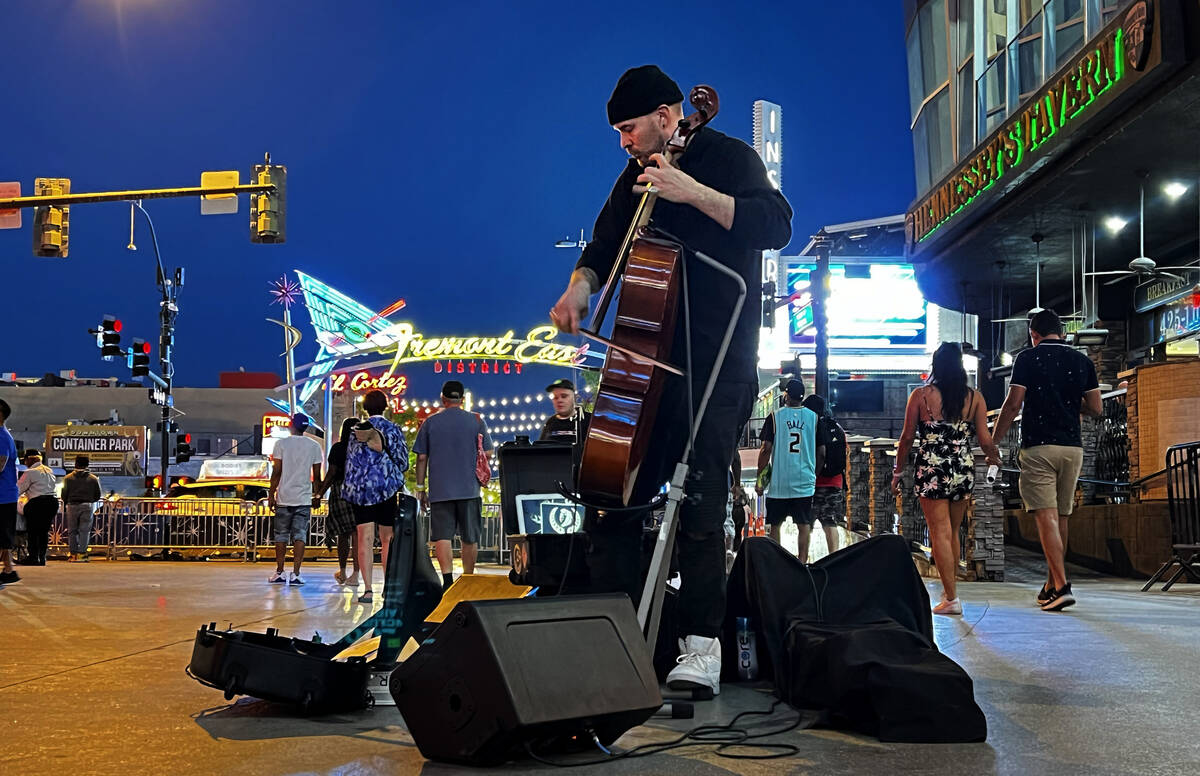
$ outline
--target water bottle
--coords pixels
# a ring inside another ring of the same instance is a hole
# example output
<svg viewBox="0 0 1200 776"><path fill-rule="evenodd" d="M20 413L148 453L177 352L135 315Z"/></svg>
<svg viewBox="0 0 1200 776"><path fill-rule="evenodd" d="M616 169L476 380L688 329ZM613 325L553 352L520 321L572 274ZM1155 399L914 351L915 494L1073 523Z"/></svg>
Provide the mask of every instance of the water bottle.
<svg viewBox="0 0 1200 776"><path fill-rule="evenodd" d="M751 629L749 617L737 617L737 624L736 639L738 651L738 677L744 681L756 680L758 671L755 632Z"/></svg>
<svg viewBox="0 0 1200 776"><path fill-rule="evenodd" d="M995 483L998 477L999 467L996 465L989 465L986 475L986 480L987 484L991 485Z"/></svg>

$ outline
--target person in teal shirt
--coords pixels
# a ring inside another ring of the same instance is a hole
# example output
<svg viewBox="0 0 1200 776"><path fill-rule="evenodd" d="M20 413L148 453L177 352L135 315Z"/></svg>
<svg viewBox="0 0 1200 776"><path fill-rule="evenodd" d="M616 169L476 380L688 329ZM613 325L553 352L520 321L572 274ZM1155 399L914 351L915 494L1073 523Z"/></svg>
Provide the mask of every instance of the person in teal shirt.
<svg viewBox="0 0 1200 776"><path fill-rule="evenodd" d="M783 406L767 417L760 435L761 445L758 464L759 482L768 463L771 469L770 480L766 488L766 521L770 527L771 539L780 542L780 526L790 516L799 530L798 557L807 563L809 540L814 520L812 502L816 486L816 474L823 466L824 446L817 444L818 415L802 405L805 391L803 380L793 379L786 384Z"/></svg>

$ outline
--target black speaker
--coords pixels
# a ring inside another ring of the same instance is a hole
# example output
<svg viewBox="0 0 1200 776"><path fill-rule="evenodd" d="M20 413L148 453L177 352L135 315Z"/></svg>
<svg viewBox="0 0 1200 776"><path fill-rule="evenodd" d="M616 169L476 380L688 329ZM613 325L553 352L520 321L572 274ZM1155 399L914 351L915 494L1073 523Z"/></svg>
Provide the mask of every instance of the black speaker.
<svg viewBox="0 0 1200 776"><path fill-rule="evenodd" d="M505 533L510 535L521 533L517 517L516 497L520 495L543 494L557 494L559 481L569 486L573 485L572 466L573 446L554 443L529 443L510 442L500 446L497 457L501 474L501 508Z"/></svg>
<svg viewBox="0 0 1200 776"><path fill-rule="evenodd" d="M568 749L583 743L592 747L592 733L607 746L629 729L645 722L663 703L651 659L629 600L624 594L461 602L416 652L398 667L391 677L391 693L419 750L427 759L488 766L525 754L526 747L537 754Z"/></svg>
<svg viewBox="0 0 1200 776"><path fill-rule="evenodd" d="M510 581L517 585L526 585L539 588L538 595L543 597L557 594L560 588L567 594L590 592L590 573L586 558L589 539L584 533L570 534L521 534L508 536L511 564Z"/></svg>

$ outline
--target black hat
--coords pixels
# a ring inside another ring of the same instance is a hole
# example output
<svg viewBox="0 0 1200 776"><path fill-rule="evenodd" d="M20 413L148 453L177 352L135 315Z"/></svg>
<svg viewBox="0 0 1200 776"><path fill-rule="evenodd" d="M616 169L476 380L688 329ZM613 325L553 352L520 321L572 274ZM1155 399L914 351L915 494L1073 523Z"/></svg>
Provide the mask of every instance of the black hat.
<svg viewBox="0 0 1200 776"><path fill-rule="evenodd" d="M441 395L446 398L451 399L461 399L465 391L463 384L459 381L455 380L451 380L445 382L442 388Z"/></svg>
<svg viewBox="0 0 1200 776"><path fill-rule="evenodd" d="M297 412L291 416L290 422L292 426L301 432L305 431L311 424L311 419L305 412Z"/></svg>
<svg viewBox="0 0 1200 776"><path fill-rule="evenodd" d="M610 125L615 125L624 121L651 113L661 105L672 105L683 102L683 95L675 81L654 65L645 65L627 70L619 79L607 104L607 112Z"/></svg>
<svg viewBox="0 0 1200 776"><path fill-rule="evenodd" d="M802 380L793 378L789 380L785 387L785 391L788 397L795 401L799 401L804 398L805 390L805 386Z"/></svg>
<svg viewBox="0 0 1200 776"><path fill-rule="evenodd" d="M40 453L37 449L33 448L25 448L23 455L24 460L30 457L41 457Z"/></svg>
<svg viewBox="0 0 1200 776"><path fill-rule="evenodd" d="M557 389L564 389L574 391L575 388L572 382L566 379L560 379L553 382L545 388L546 392L550 392Z"/></svg>

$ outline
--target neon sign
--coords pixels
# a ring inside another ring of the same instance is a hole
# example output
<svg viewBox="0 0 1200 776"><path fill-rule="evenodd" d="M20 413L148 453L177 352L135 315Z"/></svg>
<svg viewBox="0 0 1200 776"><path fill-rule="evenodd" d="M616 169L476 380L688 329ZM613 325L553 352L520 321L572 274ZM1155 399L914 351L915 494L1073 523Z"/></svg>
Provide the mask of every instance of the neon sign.
<svg viewBox="0 0 1200 776"><path fill-rule="evenodd" d="M516 362L516 366L532 364L566 367L598 362L602 357L585 344L577 347L553 342L559 332L551 325L536 326L519 339L512 329L500 336L453 336L427 337L408 322L392 323L384 315L401 308L396 306L379 312L374 311L309 275L296 270L319 346L314 362L299 368L309 368L309 373L297 399L302 404L308 400L341 360L375 353L392 355L391 364L379 379L404 380L396 371L403 363L434 362L436 372L443 361L459 363L446 367L459 372L474 371L474 365L464 366L463 361L482 360L485 365L478 368L479 373L510 373L509 366L500 362Z"/></svg>
<svg viewBox="0 0 1200 776"><path fill-rule="evenodd" d="M1082 52L1057 80L1051 82L1017 115L995 132L976 153L953 172L948 179L921 201L906 218L906 238L911 247L926 239L938 228L965 209L978 197L1011 172L1028 164L1030 155L1064 128L1070 125L1099 98L1125 79L1127 64L1139 70L1145 65L1144 57L1133 58L1126 47L1135 43L1139 52L1144 51L1152 29L1145 24L1145 2L1136 5L1124 19L1113 23L1100 41ZM1142 8L1142 18L1132 13Z"/></svg>
<svg viewBox="0 0 1200 776"><path fill-rule="evenodd" d="M407 378L403 375L393 375L386 372L380 375L374 375L366 371L361 371L350 374L344 373L335 374L332 379L332 392L342 392L348 389L354 392L379 389L393 396L403 396L407 389Z"/></svg>

